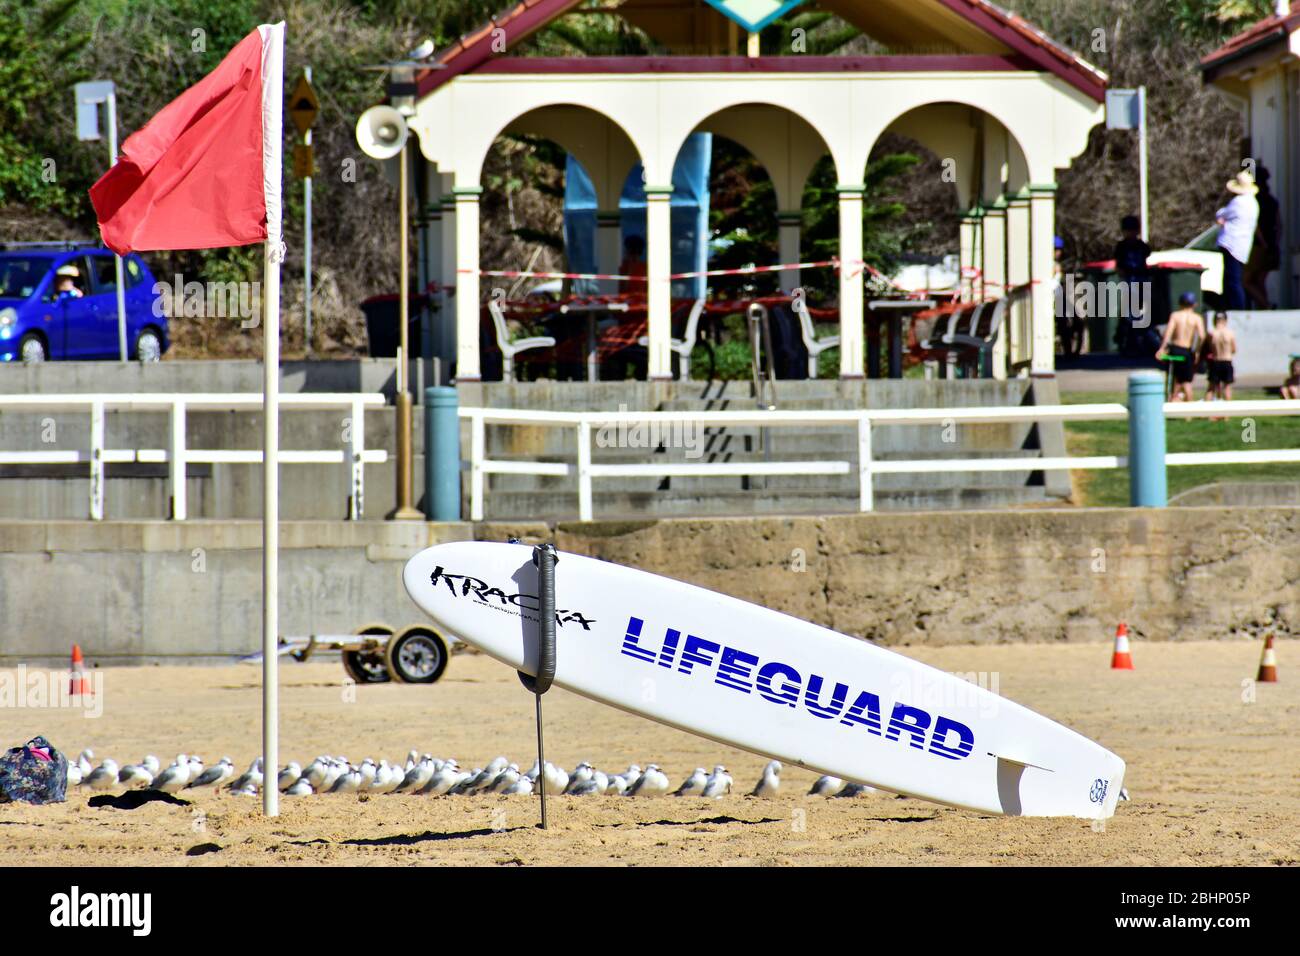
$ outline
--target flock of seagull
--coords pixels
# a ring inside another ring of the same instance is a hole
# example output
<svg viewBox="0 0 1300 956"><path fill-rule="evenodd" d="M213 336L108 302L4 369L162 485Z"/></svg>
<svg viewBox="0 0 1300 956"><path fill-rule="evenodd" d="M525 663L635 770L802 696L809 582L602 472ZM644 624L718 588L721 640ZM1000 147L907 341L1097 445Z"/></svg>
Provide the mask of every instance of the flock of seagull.
<svg viewBox="0 0 1300 956"><path fill-rule="evenodd" d="M606 773L584 760L569 772L547 761L543 769L535 762L526 773L502 755L482 767L463 770L454 758L440 759L411 750L403 762L375 761L367 756L359 765L341 757L320 755L304 767L292 761L276 774L276 788L287 795L398 793L429 795L530 795L540 786L550 795L680 796L718 799L733 792L733 779L722 764L710 772L699 766L675 789L661 768L652 762L643 769L635 763L620 773ZM68 768L68 788L79 786L95 791L154 790L171 794L190 789L225 789L236 795L256 796L265 784L262 759L258 756L241 775L228 756L209 768L198 756L181 754L165 769L156 756L148 755L138 763L121 765L109 757L95 767L93 751L85 749ZM823 775L808 794L827 797L851 797L873 792L871 787ZM780 792L782 764L774 760L767 764L749 796L770 798Z"/></svg>

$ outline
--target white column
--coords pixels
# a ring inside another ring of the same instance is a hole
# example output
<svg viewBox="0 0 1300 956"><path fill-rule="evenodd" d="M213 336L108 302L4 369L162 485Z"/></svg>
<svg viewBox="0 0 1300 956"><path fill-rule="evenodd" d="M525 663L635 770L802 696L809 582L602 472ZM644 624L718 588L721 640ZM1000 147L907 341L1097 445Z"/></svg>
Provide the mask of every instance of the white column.
<svg viewBox="0 0 1300 956"><path fill-rule="evenodd" d="M841 185L837 187L839 198L839 256L841 261L839 291L840 325L840 379L864 378L863 297L863 263L862 213L864 185Z"/></svg>
<svg viewBox="0 0 1300 956"><path fill-rule="evenodd" d="M671 380L671 266L671 217L670 202L674 187L646 185L645 189L646 199L646 248L649 356L648 361L648 379L653 380Z"/></svg>
<svg viewBox="0 0 1300 956"><path fill-rule="evenodd" d="M617 272L621 257L621 217L617 209L611 211L607 210L598 210L596 214L596 235L595 239L596 271L605 274L613 274ZM639 293L645 291L636 287L640 283L629 283L603 279L597 286L603 294L616 294L624 292Z"/></svg>
<svg viewBox="0 0 1300 956"><path fill-rule="evenodd" d="M1055 183L1031 184L1030 223L1031 228L1030 259L1032 290L1032 320L1031 373L1054 374L1055 325L1052 280L1054 256L1055 214Z"/></svg>
<svg viewBox="0 0 1300 956"><path fill-rule="evenodd" d="M777 213L778 229L779 262L783 264L794 263L800 261L802 215L800 210L782 210ZM804 284L800 270L784 270L779 273L780 288L787 293Z"/></svg>
<svg viewBox="0 0 1300 956"><path fill-rule="evenodd" d="M1023 189L1009 200L1006 214L1005 239L1007 254L1007 283L1010 290L1028 283L1030 279L1030 200L1028 191ZM1004 319L993 354L994 372L995 378L1005 378L1013 327L1013 315L1009 311L1004 314Z"/></svg>
<svg viewBox="0 0 1300 956"><path fill-rule="evenodd" d="M973 299L978 286L973 271L978 268L977 254L978 250L977 235L980 221L969 213L961 218L959 226L959 264L960 274L959 287L961 291L960 298L965 302Z"/></svg>
<svg viewBox="0 0 1300 956"><path fill-rule="evenodd" d="M457 187L453 190L456 208L456 282L457 382L481 380L479 344L480 309L479 244L479 197L482 191L481 187Z"/></svg>
<svg viewBox="0 0 1300 956"><path fill-rule="evenodd" d="M981 222L981 247L983 254L984 288L986 296L998 298L1006 295L1006 203L1004 198L999 197L990 208L986 209Z"/></svg>

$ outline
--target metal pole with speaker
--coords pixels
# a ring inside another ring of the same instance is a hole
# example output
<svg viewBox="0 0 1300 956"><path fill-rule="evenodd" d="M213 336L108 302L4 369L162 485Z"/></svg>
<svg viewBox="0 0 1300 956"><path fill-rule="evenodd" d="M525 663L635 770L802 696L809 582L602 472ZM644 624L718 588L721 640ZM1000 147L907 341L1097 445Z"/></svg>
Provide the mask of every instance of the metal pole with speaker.
<svg viewBox="0 0 1300 956"><path fill-rule="evenodd" d="M399 157L399 336L395 406L397 415L396 507L389 519L423 519L424 515L412 505L412 403L408 382L409 343L408 174L406 147L410 129L402 113L390 106L380 105L368 109L358 120L356 135L359 146L367 155L382 160Z"/></svg>

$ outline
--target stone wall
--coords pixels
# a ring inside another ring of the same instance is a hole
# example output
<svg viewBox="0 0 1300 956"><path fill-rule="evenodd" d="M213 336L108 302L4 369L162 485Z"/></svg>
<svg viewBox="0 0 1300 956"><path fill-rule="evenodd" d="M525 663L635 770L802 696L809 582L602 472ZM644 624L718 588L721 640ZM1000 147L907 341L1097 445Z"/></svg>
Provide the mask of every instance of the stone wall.
<svg viewBox="0 0 1300 956"><path fill-rule="evenodd" d="M884 644L1109 640L1122 619L1138 640L1202 640L1300 632L1300 509L1278 508L1069 509L803 517L691 519L577 524L284 522L281 543L281 621L284 634L345 633L377 620L399 627L422 620L402 589L401 570L407 557L435 542L457 540L554 539L561 550L591 555L700 584ZM74 640L97 662L228 659L260 647L260 527L257 522L0 522L0 662L65 660Z"/></svg>

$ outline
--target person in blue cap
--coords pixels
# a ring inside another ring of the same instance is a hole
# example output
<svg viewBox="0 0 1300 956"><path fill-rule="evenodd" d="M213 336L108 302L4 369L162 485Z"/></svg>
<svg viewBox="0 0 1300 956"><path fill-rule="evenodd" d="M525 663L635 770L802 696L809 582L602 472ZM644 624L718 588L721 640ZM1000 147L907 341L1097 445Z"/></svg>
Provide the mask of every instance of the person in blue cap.
<svg viewBox="0 0 1300 956"><path fill-rule="evenodd" d="M1195 293L1189 291L1183 293L1178 300L1180 308L1171 313L1159 348L1156 354L1157 360L1169 362L1175 385L1171 401L1193 401L1192 383L1195 375L1197 347L1207 337L1203 318L1195 309L1197 301Z"/></svg>

